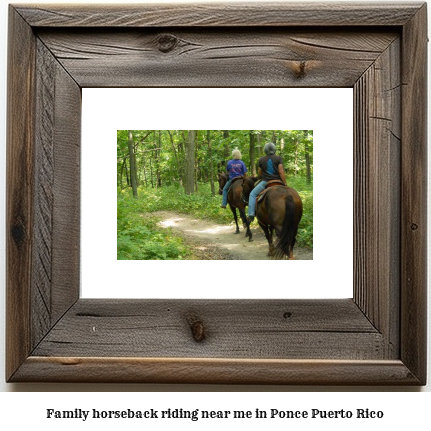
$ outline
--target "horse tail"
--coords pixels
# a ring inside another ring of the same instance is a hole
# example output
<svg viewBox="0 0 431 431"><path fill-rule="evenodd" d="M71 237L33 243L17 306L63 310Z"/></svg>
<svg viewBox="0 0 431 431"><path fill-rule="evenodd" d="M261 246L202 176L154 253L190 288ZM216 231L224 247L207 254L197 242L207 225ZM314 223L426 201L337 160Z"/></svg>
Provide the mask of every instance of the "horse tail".
<svg viewBox="0 0 431 431"><path fill-rule="evenodd" d="M275 247L275 259L282 259L286 254L288 258L293 251L293 247L295 243L299 223L302 216L302 202L299 196L295 190L290 189L287 194L285 206L285 213L280 236Z"/></svg>

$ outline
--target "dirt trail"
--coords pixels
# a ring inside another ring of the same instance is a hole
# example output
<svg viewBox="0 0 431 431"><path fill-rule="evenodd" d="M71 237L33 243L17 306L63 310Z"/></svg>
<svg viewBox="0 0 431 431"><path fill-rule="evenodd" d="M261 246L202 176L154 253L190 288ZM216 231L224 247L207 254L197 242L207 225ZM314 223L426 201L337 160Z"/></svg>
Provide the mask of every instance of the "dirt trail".
<svg viewBox="0 0 431 431"><path fill-rule="evenodd" d="M165 228L170 228L175 232L184 237L185 241L193 246L197 254L199 259L213 259L218 260L222 259L233 260L269 260L268 251L268 244L263 232L255 221L252 225L251 230L253 234L253 241L249 242L245 235L245 229L240 225L241 234L235 234L235 225L219 225L211 221L198 219L188 215L165 211L161 211L150 214L160 220L159 225ZM295 260L313 260L313 251L309 249L294 247Z"/></svg>

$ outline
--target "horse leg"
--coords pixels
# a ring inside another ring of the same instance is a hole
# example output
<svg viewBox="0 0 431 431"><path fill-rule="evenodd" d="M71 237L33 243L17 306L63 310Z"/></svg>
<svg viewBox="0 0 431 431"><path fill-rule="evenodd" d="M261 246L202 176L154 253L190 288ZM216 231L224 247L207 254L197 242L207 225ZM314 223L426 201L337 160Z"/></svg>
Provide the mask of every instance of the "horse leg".
<svg viewBox="0 0 431 431"><path fill-rule="evenodd" d="M293 252L294 245L296 244L296 240L297 230L296 228L295 234L292 241L291 245L289 247L289 252L288 256L290 260L295 260L295 258Z"/></svg>
<svg viewBox="0 0 431 431"><path fill-rule="evenodd" d="M271 245L273 242L273 238L274 228L271 226L268 227L270 237Z"/></svg>
<svg viewBox="0 0 431 431"><path fill-rule="evenodd" d="M259 222L259 224L264 232L264 233L269 245L269 249L268 256L272 256L274 254L273 237L273 228L267 226Z"/></svg>
<svg viewBox="0 0 431 431"><path fill-rule="evenodd" d="M270 240L270 245L269 256L273 256L275 251L275 248L273 244L273 239L274 227L270 225L268 228L269 232Z"/></svg>
<svg viewBox="0 0 431 431"><path fill-rule="evenodd" d="M236 230L235 234L239 234L240 232L236 210L237 209L230 204L229 205L231 210L233 214L236 226Z"/></svg>
<svg viewBox="0 0 431 431"><path fill-rule="evenodd" d="M249 227L249 224L244 209L239 209L241 220L242 218L243 223L246 228L246 237L248 237L250 243L252 240L252 233Z"/></svg>

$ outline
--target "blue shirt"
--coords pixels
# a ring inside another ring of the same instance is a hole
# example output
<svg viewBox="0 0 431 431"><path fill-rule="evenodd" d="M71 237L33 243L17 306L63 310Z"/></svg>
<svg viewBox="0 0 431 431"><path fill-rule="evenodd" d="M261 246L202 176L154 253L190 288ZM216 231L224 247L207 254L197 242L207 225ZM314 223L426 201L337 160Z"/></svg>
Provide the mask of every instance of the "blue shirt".
<svg viewBox="0 0 431 431"><path fill-rule="evenodd" d="M232 179L239 176L243 175L247 172L247 168L242 160L240 160L233 159L228 161L227 166L227 170L229 173L229 179Z"/></svg>

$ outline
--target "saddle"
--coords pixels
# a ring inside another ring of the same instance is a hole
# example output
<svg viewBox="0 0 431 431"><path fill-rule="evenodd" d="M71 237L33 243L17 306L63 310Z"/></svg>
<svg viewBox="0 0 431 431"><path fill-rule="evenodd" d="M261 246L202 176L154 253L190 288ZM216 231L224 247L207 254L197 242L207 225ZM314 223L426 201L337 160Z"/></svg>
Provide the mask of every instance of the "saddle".
<svg viewBox="0 0 431 431"><path fill-rule="evenodd" d="M245 177L241 176L237 176L239 177L235 177L234 180L233 178L230 188L235 181L236 183L236 181L241 179L241 180Z"/></svg>
<svg viewBox="0 0 431 431"><path fill-rule="evenodd" d="M279 185L284 186L284 183L280 180L272 180L268 182L264 190L260 193L259 194L256 199L256 204L264 199L265 195L269 189L271 187Z"/></svg>

